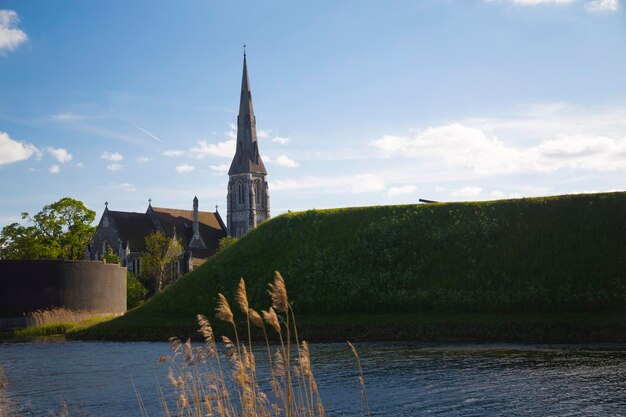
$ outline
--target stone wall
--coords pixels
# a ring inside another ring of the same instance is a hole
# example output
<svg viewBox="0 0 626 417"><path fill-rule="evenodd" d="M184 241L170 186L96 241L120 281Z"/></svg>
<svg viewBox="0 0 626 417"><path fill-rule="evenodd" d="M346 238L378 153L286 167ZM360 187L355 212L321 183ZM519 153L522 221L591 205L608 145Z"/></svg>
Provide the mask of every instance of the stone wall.
<svg viewBox="0 0 626 417"><path fill-rule="evenodd" d="M41 309L49 309L55 307L61 307L73 310L86 310L96 313L106 313L119 314L126 311L126 269L116 264L106 264L100 261L29 260L0 260L0 318L21 317L26 313Z"/></svg>

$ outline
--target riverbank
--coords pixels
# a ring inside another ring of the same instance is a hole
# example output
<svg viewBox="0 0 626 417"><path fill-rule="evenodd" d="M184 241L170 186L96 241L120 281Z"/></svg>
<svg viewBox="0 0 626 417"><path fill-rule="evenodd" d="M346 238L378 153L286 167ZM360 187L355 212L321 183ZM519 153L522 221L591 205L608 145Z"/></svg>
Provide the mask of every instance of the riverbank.
<svg viewBox="0 0 626 417"><path fill-rule="evenodd" d="M350 315L298 315L297 322L300 338L313 342L346 341L394 341L413 340L440 341L461 340L487 342L558 343L626 343L626 313L569 313L547 314L524 313L520 314L460 314L425 313L419 314L378 315L374 314ZM197 324L193 318L131 316L122 320L112 320L93 326L70 330L65 337L74 340L165 341L174 336L184 339L200 340ZM232 337L231 327L211 318L211 323L217 333ZM245 322L239 322L238 330L242 335L247 333ZM252 336L260 341L263 335L255 329Z"/></svg>

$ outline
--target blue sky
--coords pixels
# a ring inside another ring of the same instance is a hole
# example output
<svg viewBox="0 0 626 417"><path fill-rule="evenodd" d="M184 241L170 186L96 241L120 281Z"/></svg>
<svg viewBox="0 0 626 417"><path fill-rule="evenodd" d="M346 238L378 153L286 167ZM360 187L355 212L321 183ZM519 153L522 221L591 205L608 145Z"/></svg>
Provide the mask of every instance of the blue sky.
<svg viewBox="0 0 626 417"><path fill-rule="evenodd" d="M21 211L37 212L42 206L67 196L82 200L100 215L107 200L111 209L144 212L149 197L155 206L189 208L197 194L201 209L212 210L217 204L225 218L227 168L234 153L234 131L241 79L243 42L248 45L248 61L262 155L268 167L272 214L303 209L417 202L418 198L446 201L478 200L626 189L626 16L620 0L474 0L263 2L238 3L207 1L0 1L0 227L18 219Z"/></svg>

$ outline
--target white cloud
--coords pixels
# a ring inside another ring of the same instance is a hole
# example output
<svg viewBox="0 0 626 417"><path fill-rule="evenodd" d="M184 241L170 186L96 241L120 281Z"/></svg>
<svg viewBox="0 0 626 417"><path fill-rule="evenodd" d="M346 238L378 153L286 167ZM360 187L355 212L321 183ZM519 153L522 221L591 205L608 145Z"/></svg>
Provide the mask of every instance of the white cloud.
<svg viewBox="0 0 626 417"><path fill-rule="evenodd" d="M22 44L27 41L28 37L22 30L16 27L19 22L19 18L16 12L12 10L0 10L0 55L3 55L16 49Z"/></svg>
<svg viewBox="0 0 626 417"><path fill-rule="evenodd" d="M167 150L162 153L163 156L170 157L179 157L185 155L185 151L184 150L176 149L170 149L172 150Z"/></svg>
<svg viewBox="0 0 626 417"><path fill-rule="evenodd" d="M222 164L218 165L211 165L210 168L216 173L220 174L224 174L228 172L230 167L230 165L228 164Z"/></svg>
<svg viewBox="0 0 626 417"><path fill-rule="evenodd" d="M422 166L437 167L445 167L447 171L454 172L460 177L467 174L483 176L524 172L551 172L564 169L576 169L603 172L626 168L626 130L621 137L609 137L597 135L560 133L542 140L530 146L514 145L510 140L505 142L493 133L493 127L474 127L456 123L430 128L418 132L412 137L385 136L370 143L380 151L380 157L412 158L420 161Z"/></svg>
<svg viewBox="0 0 626 417"><path fill-rule="evenodd" d="M118 171L122 169L122 165L117 163L114 163L107 165L107 169L113 171Z"/></svg>
<svg viewBox="0 0 626 417"><path fill-rule="evenodd" d="M209 143L203 140L197 142L196 146L190 149L189 156L200 159L209 156L226 157L230 158L234 156L236 147L236 139L229 140L216 143Z"/></svg>
<svg viewBox="0 0 626 417"><path fill-rule="evenodd" d="M49 167L48 171L53 174L56 174L60 172L60 168L58 164L57 166L56 164Z"/></svg>
<svg viewBox="0 0 626 417"><path fill-rule="evenodd" d="M494 190L494 191L490 193L490 196L495 199L501 199L505 197L505 195L503 192L496 190Z"/></svg>
<svg viewBox="0 0 626 417"><path fill-rule="evenodd" d="M487 134L483 130L455 123L453 124L430 128L420 132L413 138L392 136L388 135L373 141L372 145L381 151L381 156L388 157L397 155L412 158L425 159L431 162L437 161L444 166L464 168L476 173L513 172L517 164L511 166L511 161L516 161L520 159L520 152L515 149L508 147L496 137Z"/></svg>
<svg viewBox="0 0 626 417"><path fill-rule="evenodd" d="M257 130L257 137L261 139L263 139L269 137L271 130Z"/></svg>
<svg viewBox="0 0 626 417"><path fill-rule="evenodd" d="M193 165L186 164L182 164L175 167L176 171L180 173L187 173L192 171L196 169L195 168Z"/></svg>
<svg viewBox="0 0 626 417"><path fill-rule="evenodd" d="M82 115L77 114L67 112L69 113L64 113L56 114L51 116L52 119L58 121L71 121L84 120L86 117Z"/></svg>
<svg viewBox="0 0 626 417"><path fill-rule="evenodd" d="M273 144L274 143L275 143L283 145L287 144L290 142L290 138L277 136L272 139Z"/></svg>
<svg viewBox="0 0 626 417"><path fill-rule="evenodd" d="M0 132L0 165L16 162L28 159L32 156L40 155L41 152L33 145L13 140L6 132Z"/></svg>
<svg viewBox="0 0 626 417"><path fill-rule="evenodd" d="M81 169L85 167L85 166L83 162L78 162L77 164L76 162L76 167L81 168Z"/></svg>
<svg viewBox="0 0 626 417"><path fill-rule="evenodd" d="M381 177L370 173L340 177L338 176L320 177L312 176L295 179L279 180L271 181L269 185L271 191L305 191L313 189L318 189L328 193L354 193L356 194L380 191L385 188L385 182Z"/></svg>
<svg viewBox="0 0 626 417"><path fill-rule="evenodd" d="M127 192L134 192L136 191L136 187L131 183L119 183L121 184L117 184L113 187Z"/></svg>
<svg viewBox="0 0 626 417"><path fill-rule="evenodd" d="M120 161L124 158L123 157L120 153L116 152L112 153L104 151L100 156L100 159L112 161ZM117 164L111 164L114 165L119 165Z"/></svg>
<svg viewBox="0 0 626 417"><path fill-rule="evenodd" d="M67 150L63 148L59 148L47 147L47 150L59 163L64 164L70 161L73 157Z"/></svg>
<svg viewBox="0 0 626 417"><path fill-rule="evenodd" d="M585 3L585 9L592 12L614 12L620 9L620 0L593 0Z"/></svg>
<svg viewBox="0 0 626 417"><path fill-rule="evenodd" d="M389 188L387 192L387 196L391 197L396 196L410 194L414 193L417 191L417 187L413 185L403 185L405 186L393 187Z"/></svg>
<svg viewBox="0 0 626 417"><path fill-rule="evenodd" d="M477 186L467 186L460 189L450 192L450 195L460 197L475 197L479 195L482 191L482 188Z"/></svg>
<svg viewBox="0 0 626 417"><path fill-rule="evenodd" d="M149 162L152 158L144 156L138 156L136 159L136 161L140 163L144 163Z"/></svg>
<svg viewBox="0 0 626 417"><path fill-rule="evenodd" d="M385 188L385 184L382 178L376 175L372 174L364 174L362 175L357 175L354 179L354 181L351 185L351 192L356 194L361 193L373 192L382 190Z"/></svg>
<svg viewBox="0 0 626 417"><path fill-rule="evenodd" d="M285 155L279 155L279 156L275 158L263 157L266 158L268 163L271 163L276 165L281 166L292 168L295 168L299 166L299 163L297 162Z"/></svg>

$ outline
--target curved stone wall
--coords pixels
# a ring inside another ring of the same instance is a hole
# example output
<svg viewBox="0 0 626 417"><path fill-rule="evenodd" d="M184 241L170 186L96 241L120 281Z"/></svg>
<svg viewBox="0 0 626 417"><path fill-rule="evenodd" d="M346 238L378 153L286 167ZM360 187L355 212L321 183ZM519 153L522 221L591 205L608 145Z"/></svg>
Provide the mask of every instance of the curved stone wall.
<svg viewBox="0 0 626 417"><path fill-rule="evenodd" d="M107 264L97 261L33 260L0 260L0 318L21 317L26 313L41 309L49 309L55 307L61 307L73 310L86 310L96 313L109 313L118 314L126 311L126 269L116 264Z"/></svg>

